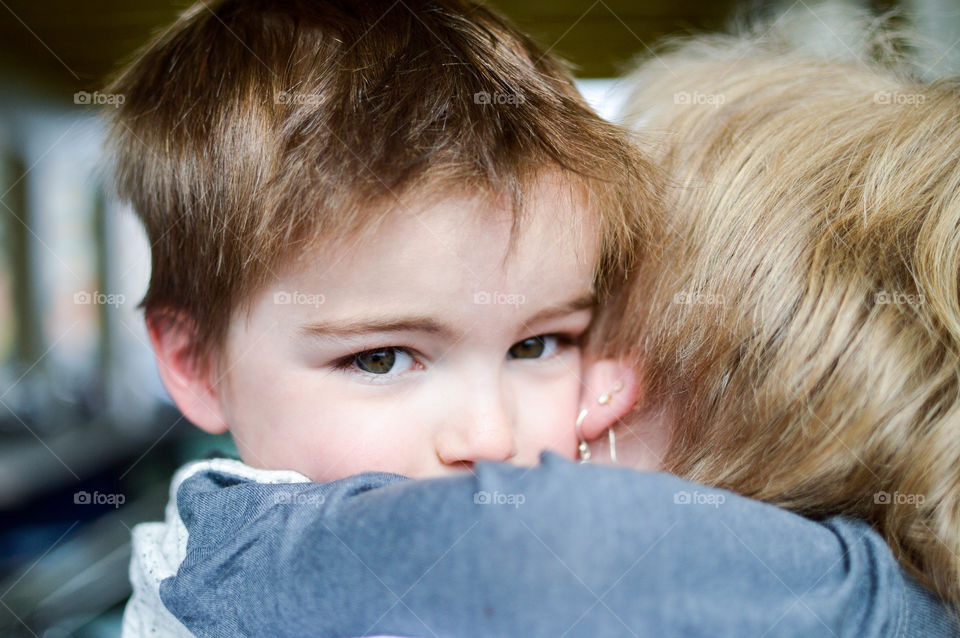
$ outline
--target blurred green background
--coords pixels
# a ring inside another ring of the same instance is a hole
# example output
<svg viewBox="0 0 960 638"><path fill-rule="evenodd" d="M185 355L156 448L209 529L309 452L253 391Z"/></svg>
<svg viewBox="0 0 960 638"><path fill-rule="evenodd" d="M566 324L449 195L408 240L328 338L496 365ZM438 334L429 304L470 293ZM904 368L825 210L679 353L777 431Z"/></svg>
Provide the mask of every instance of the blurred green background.
<svg viewBox="0 0 960 638"><path fill-rule="evenodd" d="M141 44L152 30L171 21L190 2L153 0L4 0L0 13L0 62L5 70L36 83L67 93L94 86L114 65ZM582 77L610 77L616 74L618 66L663 35L687 29L714 29L723 26L735 5L742 9L745 4L724 0L500 0L489 3L500 9L547 47L576 64ZM875 10L886 10L899 4L892 0L873 0L863 4ZM940 15L951 8L947 1L937 9ZM763 7L765 3L750 3L750 7Z"/></svg>

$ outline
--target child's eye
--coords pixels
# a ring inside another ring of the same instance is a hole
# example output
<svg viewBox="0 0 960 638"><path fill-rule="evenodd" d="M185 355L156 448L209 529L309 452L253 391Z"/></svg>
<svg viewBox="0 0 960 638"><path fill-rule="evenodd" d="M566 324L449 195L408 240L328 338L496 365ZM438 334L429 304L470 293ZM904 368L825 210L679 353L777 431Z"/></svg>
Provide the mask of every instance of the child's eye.
<svg viewBox="0 0 960 638"><path fill-rule="evenodd" d="M412 368L414 360L410 353L405 349L397 347L384 347L365 351L351 355L337 362L336 367L341 370L353 367L365 373L375 375L399 374Z"/></svg>
<svg viewBox="0 0 960 638"><path fill-rule="evenodd" d="M533 359L544 358L555 355L561 346L575 345L578 340L562 335L537 335L539 336L530 337L514 344L508 351L508 358L515 359Z"/></svg>

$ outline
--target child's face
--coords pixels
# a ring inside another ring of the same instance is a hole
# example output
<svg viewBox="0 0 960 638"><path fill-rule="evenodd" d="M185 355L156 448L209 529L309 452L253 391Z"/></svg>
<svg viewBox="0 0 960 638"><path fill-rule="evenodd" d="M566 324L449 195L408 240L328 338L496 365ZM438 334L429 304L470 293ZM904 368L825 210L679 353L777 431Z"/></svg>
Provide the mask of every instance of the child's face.
<svg viewBox="0 0 960 638"><path fill-rule="evenodd" d="M450 198L425 208L412 205L388 219L372 238L336 256L318 249L256 298L249 322L236 318L228 335L225 384L219 388L219 403L243 459L256 467L294 469L316 480L330 480L362 471L388 471L415 477L440 475L470 467L476 460L495 460L533 466L544 448L574 458L578 441L574 429L581 386L581 353L577 342L592 319L592 276L596 255L596 230L585 214L558 186L544 182L530 195L528 217L513 251L506 253L511 217L506 208L496 211L489 201Z"/></svg>

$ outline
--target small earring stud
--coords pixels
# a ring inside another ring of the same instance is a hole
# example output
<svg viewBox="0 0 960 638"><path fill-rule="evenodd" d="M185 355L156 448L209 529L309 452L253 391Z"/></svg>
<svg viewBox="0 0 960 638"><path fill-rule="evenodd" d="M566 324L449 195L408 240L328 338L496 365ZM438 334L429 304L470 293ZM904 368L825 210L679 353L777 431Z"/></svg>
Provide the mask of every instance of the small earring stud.
<svg viewBox="0 0 960 638"><path fill-rule="evenodd" d="M604 405L608 404L612 398L612 394L616 393L623 389L623 384L622 380L618 380L615 384L611 391L605 392L599 396L597 400L599 404Z"/></svg>

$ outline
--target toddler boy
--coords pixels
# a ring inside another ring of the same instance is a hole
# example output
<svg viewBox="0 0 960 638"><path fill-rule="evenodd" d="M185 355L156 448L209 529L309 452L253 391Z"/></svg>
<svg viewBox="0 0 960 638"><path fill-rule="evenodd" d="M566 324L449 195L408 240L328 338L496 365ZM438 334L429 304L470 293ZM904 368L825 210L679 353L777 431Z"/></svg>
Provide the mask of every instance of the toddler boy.
<svg viewBox="0 0 960 638"><path fill-rule="evenodd" d="M622 275L636 249L635 207L653 204L651 171L620 130L589 110L562 66L487 7L454 0L391 3L365 0L226 0L197 4L142 51L116 79L109 91L126 96L110 123L118 190L144 223L151 246L152 275L142 306L164 384L186 418L207 432L231 431L242 459L234 471L263 482L330 481L369 470L426 478L463 471L481 459L533 465L545 449L573 459L577 450L576 421L583 377L580 344L609 281ZM159 581L177 571L188 541L173 499L167 522L137 526L131 574L135 591L125 618L125 635L182 629L160 602ZM591 397L610 387L622 369L612 360L593 365ZM591 412L591 420L626 409L633 397L631 386Z"/></svg>

